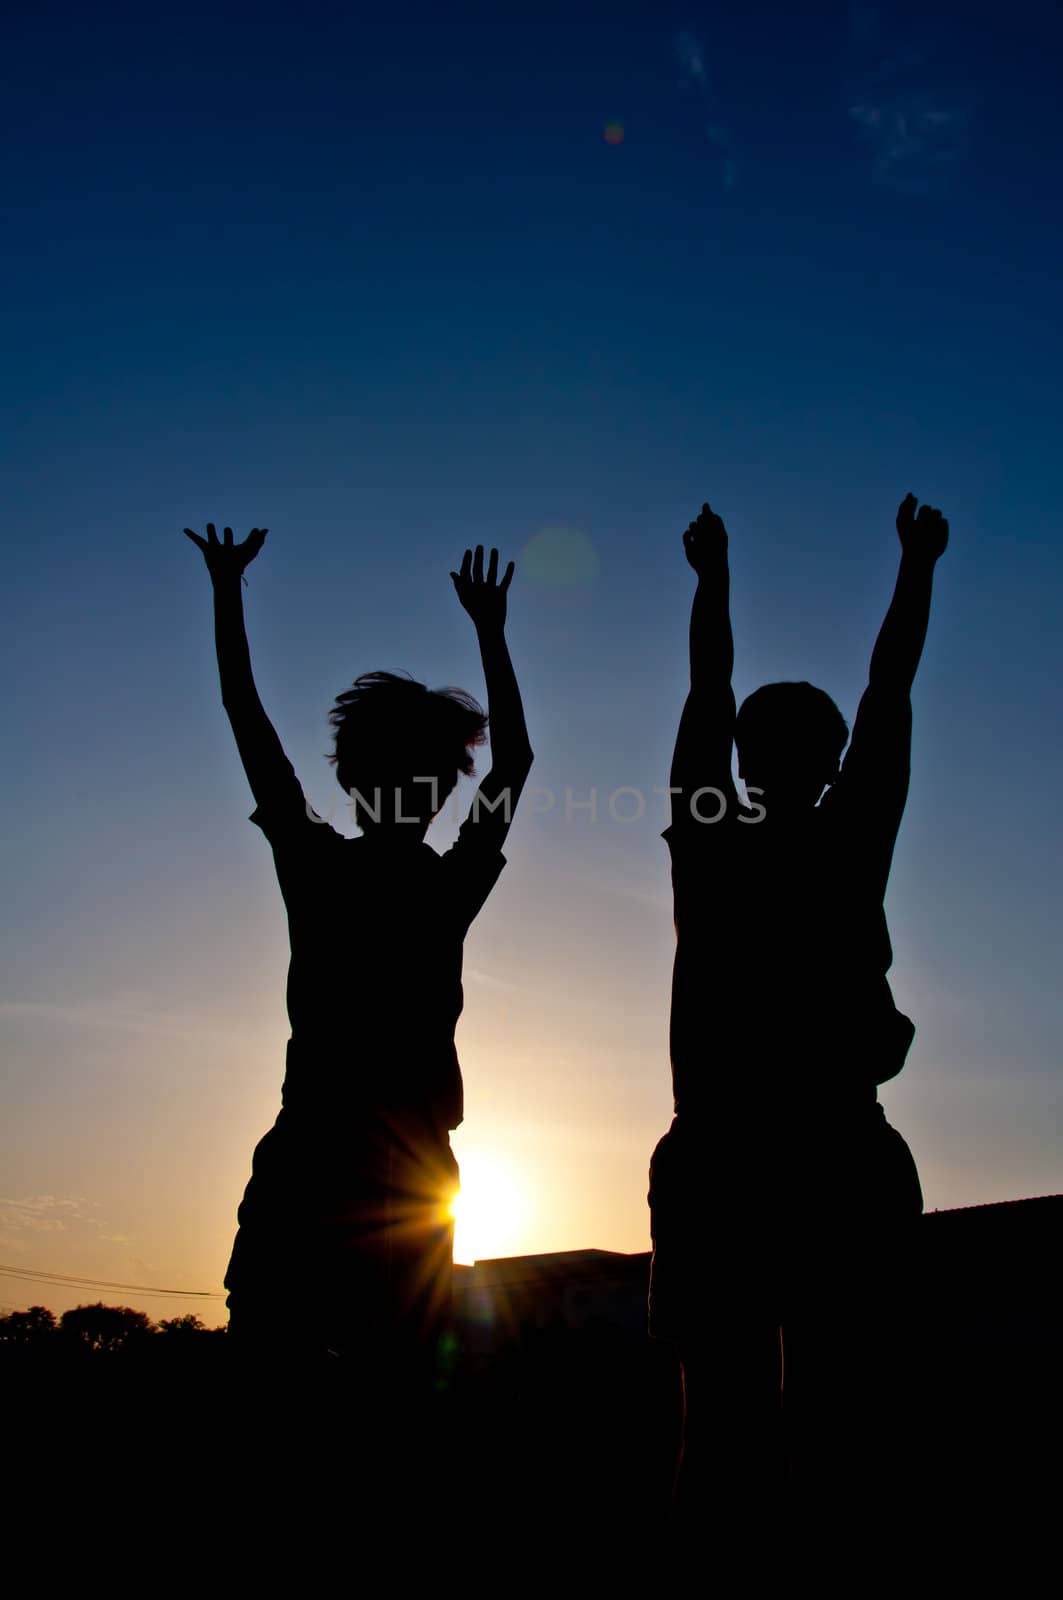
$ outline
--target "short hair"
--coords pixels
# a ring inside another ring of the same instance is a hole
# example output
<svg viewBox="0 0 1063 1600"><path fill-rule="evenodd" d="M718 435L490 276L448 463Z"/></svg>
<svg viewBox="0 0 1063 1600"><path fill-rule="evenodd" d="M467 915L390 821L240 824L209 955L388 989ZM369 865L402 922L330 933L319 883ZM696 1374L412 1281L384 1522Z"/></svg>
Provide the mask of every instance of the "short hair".
<svg viewBox="0 0 1063 1600"><path fill-rule="evenodd" d="M334 731L334 751L328 758L344 791L367 793L377 786L433 778L436 782L437 804L441 804L461 776L474 772L473 748L485 742L488 717L481 706L465 692L452 686L433 690L405 674L382 671L363 674L338 697L328 719Z"/></svg>
<svg viewBox="0 0 1063 1600"><path fill-rule="evenodd" d="M830 695L806 681L773 683L762 686L747 697L737 713L733 738L741 760L765 753L801 754L831 768L839 759L849 738L848 724Z"/></svg>

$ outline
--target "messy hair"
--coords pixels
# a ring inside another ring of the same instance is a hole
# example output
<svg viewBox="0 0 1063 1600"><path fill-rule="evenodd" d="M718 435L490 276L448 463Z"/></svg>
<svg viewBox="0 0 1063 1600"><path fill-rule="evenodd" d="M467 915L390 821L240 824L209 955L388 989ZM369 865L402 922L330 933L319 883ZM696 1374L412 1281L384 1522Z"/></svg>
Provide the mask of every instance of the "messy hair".
<svg viewBox="0 0 1063 1600"><path fill-rule="evenodd" d="M334 752L328 756L342 788L349 793L356 789L364 792L381 783L397 783L419 778L435 778L441 802L454 787L459 776L474 773L473 749L486 741L487 715L473 697L458 688L448 687L433 690L405 674L380 671L360 675L349 689L339 695L328 719L334 731Z"/></svg>
<svg viewBox="0 0 1063 1600"><path fill-rule="evenodd" d="M807 681L770 683L761 687L747 697L738 711L733 734L740 759L778 750L789 753L796 750L831 767L839 759L849 737L848 723L830 696Z"/></svg>

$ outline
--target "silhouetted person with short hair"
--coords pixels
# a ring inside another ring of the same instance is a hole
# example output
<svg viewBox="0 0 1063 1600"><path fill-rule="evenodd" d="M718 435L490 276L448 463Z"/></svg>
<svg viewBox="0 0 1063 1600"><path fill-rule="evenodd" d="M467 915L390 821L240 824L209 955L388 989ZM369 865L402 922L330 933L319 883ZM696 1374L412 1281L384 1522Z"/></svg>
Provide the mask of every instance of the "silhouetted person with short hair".
<svg viewBox="0 0 1063 1600"><path fill-rule="evenodd" d="M901 1359L887 1332L896 1313L897 1273L923 1202L909 1147L884 1118L876 1087L901 1072L915 1028L894 1004L887 976L893 958L882 904L909 782L912 684L926 635L934 564L947 545L948 522L909 494L896 517L902 552L896 591L877 640L847 755L847 724L829 696L807 683L770 683L749 696L736 715L726 530L707 504L683 537L686 555L698 578L690 626L691 685L678 732L671 774L672 821L664 836L671 850L676 934L670 1036L676 1119L652 1156L650 1197L653 1244L650 1333L677 1342L684 1379L684 1446L676 1487L682 1526L710 1514L756 1517L779 1505L784 1473L781 1397L784 1393L794 1480L814 1493L861 1479L861 1463L840 1453L880 1450L867 1406ZM751 804L740 803L732 777L732 744Z"/></svg>
<svg viewBox="0 0 1063 1600"><path fill-rule="evenodd" d="M503 844L533 757L503 629L513 564L498 579L498 552L466 551L460 571L451 575L459 600L476 625L488 691L492 761L454 845L442 856L425 843L426 830L485 738L487 717L471 696L383 672L365 674L340 696L332 713L336 778L352 799L362 837L347 839L314 814L257 694L244 630L242 572L262 547L267 530L253 530L241 545L207 525L207 539L185 529L203 552L213 583L217 651L223 700L256 804L252 817L272 846L292 941L286 1000L291 1026L280 1114L256 1148L226 1278L231 1333L244 1350L288 1357L333 1352L370 1384L392 1372L403 1383L430 1379L436 1343L449 1308L453 1226L449 1208L459 1177L448 1134L463 1121L462 1081L453 1036L462 1005L462 941L504 868ZM279 1312L283 1303L298 1305L289 1320Z"/></svg>

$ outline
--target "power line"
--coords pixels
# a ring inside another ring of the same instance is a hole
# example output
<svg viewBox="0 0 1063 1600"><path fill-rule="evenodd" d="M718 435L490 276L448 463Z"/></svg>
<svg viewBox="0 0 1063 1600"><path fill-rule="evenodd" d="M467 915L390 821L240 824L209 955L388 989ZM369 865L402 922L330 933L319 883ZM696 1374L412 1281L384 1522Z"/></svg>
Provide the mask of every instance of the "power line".
<svg viewBox="0 0 1063 1600"><path fill-rule="evenodd" d="M73 1289L91 1288L124 1291L153 1296L209 1299L220 1300L225 1296L218 1292L181 1289L170 1289L74 1276L50 1271L46 1269L20 1268L0 1264L0 1277Z"/></svg>

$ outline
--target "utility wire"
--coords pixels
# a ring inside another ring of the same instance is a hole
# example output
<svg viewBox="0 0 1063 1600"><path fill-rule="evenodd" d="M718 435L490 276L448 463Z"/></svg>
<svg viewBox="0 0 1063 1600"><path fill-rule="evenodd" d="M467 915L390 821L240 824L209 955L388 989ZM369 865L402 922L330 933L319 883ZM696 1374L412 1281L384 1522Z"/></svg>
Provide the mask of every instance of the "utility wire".
<svg viewBox="0 0 1063 1600"><path fill-rule="evenodd" d="M21 1268L0 1264L0 1278L34 1282L74 1289L91 1288L126 1291L155 1296L192 1298L220 1300L225 1296L218 1292L181 1289L169 1289L75 1276L33 1268Z"/></svg>

